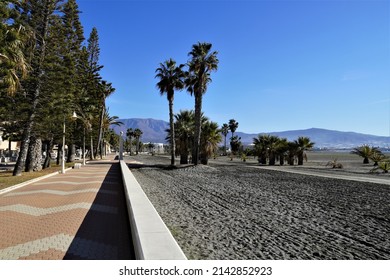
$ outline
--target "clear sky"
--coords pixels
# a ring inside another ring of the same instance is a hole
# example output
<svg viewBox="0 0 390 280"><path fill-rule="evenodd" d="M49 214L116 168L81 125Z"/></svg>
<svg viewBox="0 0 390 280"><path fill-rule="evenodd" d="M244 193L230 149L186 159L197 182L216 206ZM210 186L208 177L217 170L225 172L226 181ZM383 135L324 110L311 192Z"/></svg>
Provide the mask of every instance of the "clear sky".
<svg viewBox="0 0 390 280"><path fill-rule="evenodd" d="M303 129L313 127L388 136L390 132L390 2L375 0L308 0L304 1L230 0L199 1L181 0L78 0L82 20L87 38L93 26L98 29L101 51L100 62L104 67L102 77L113 84L117 91L106 101L111 114L123 118L152 118L168 121L168 102L165 96L161 96L156 88L155 70L161 62L173 57L178 63L186 63L191 46L198 42L210 42L218 53L219 69L212 74L212 81L203 99L203 110L208 117L220 125L233 118L239 122L238 131L253 133ZM174 111L194 108L194 99L185 91L175 93Z"/></svg>

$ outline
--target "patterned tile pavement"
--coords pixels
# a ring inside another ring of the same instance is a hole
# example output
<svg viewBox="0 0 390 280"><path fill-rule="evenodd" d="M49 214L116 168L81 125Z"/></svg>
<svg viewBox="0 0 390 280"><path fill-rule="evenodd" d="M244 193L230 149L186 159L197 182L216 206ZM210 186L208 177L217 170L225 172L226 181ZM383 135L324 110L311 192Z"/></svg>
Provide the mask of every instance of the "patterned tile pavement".
<svg viewBox="0 0 390 280"><path fill-rule="evenodd" d="M0 195L0 260L33 259L55 260L62 259L118 260L123 259L134 259L134 253L131 241L131 236L120 171L119 162L112 160L90 162L79 169L72 169L63 174L56 175L28 185L22 188Z"/></svg>

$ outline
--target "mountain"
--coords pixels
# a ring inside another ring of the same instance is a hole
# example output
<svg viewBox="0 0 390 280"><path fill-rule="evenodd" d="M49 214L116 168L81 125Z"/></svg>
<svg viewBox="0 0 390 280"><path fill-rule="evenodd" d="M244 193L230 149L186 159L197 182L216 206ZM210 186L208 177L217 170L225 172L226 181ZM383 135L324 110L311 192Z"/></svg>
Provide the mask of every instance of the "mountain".
<svg viewBox="0 0 390 280"><path fill-rule="evenodd" d="M316 148L336 148L340 149L345 148L350 148L366 144L378 147L389 147L390 143L390 138L388 137L371 135L352 132L346 132L331 130L316 128L311 128L309 129L265 133L288 139L290 141L295 140L300 136L305 136L310 138L314 142ZM161 120L133 118L131 119L120 119L119 121L125 123L121 126L112 126L116 133L123 131L125 135L128 128L138 128L142 130L143 134L141 138L142 142L146 143L150 142L155 143L165 143L166 132L164 131L169 127L169 123ZM235 134L241 137L242 143L246 145L253 143L253 138L258 136L258 134L249 134L241 132L236 132ZM229 141L230 134L229 132L228 139Z"/></svg>
<svg viewBox="0 0 390 280"><path fill-rule="evenodd" d="M346 132L331 130L316 128L309 128L311 129L300 130L296 130L277 132L265 133L267 134L274 135L282 138L286 138L290 141L296 140L298 137L303 136L309 137L311 141L315 143L315 148L350 148L366 144L371 146L382 147L388 147L390 143L390 137L379 136L364 134L353 132ZM241 137L241 141L246 144L249 144L253 142L253 138L258 136L258 134L248 134L240 132L236 134Z"/></svg>
<svg viewBox="0 0 390 280"><path fill-rule="evenodd" d="M129 119L117 119L124 124L120 126L113 126L111 127L118 135L122 130L125 136L128 128L139 128L143 133L140 140L144 143L150 143L148 142L157 143L166 143L165 139L166 135L165 129L169 128L169 123L161 120L133 118Z"/></svg>

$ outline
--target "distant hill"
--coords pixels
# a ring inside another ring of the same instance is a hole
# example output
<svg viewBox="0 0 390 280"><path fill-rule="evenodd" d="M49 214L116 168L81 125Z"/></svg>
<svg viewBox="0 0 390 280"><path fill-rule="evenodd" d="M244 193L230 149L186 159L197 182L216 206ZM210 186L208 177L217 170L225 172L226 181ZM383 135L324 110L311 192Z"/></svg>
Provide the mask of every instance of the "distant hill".
<svg viewBox="0 0 390 280"><path fill-rule="evenodd" d="M365 144L380 147L388 147L390 144L390 138L388 137L379 136L364 134L353 132L346 132L331 130L316 128L309 128L311 129L300 130L296 130L277 132L265 133L268 134L278 136L282 138L286 138L291 141L296 139L301 136L305 136L310 138L314 142L316 148L350 148L358 146ZM237 135L241 137L241 142L248 144L253 142L253 138L258 136L258 134L249 134L238 132Z"/></svg>
<svg viewBox="0 0 390 280"><path fill-rule="evenodd" d="M312 128L308 129L265 133L267 134L275 135L290 140L294 140L301 136L309 137L315 144L315 148L336 148L340 149L345 148L350 148L365 144L380 147L389 147L390 143L390 138L388 137L379 136L364 134L353 132L346 132L331 130L316 128ZM126 132L127 128L140 128L143 132L141 141L145 143L149 142L158 143L165 143L166 134L165 129L169 128L169 123L161 120L133 118L131 119L120 119L125 124L120 127L114 126L112 127L118 135L120 131ZM265 134L263 133L253 134L249 134L241 132L236 132L235 134L241 137L242 143L247 145L253 143L253 138L258 136L258 134ZM230 132L228 138L230 137Z"/></svg>
<svg viewBox="0 0 390 280"><path fill-rule="evenodd" d="M166 135L165 129L169 128L169 123L161 120L149 119L132 118L130 119L119 119L118 121L124 122L122 126L113 126L111 127L118 135L122 130L125 136L128 128L139 128L143 133L140 140L144 143L152 142L153 143L166 143L165 139Z"/></svg>

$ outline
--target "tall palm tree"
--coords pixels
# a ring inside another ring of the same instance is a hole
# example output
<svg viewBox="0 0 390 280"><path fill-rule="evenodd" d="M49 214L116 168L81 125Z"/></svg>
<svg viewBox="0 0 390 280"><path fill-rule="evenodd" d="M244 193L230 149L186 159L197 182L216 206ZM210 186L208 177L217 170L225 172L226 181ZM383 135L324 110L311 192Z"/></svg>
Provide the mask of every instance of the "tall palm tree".
<svg viewBox="0 0 390 280"><path fill-rule="evenodd" d="M298 160L298 165L303 165L304 156L305 158L306 156L305 151L307 151L313 148L315 143L313 142L311 142L310 138L301 136L296 140L295 141L296 144L298 148L297 154Z"/></svg>
<svg viewBox="0 0 390 280"><path fill-rule="evenodd" d="M224 137L224 155L228 154L227 153L227 150L226 152L227 148L226 139L229 131L229 127L228 124L224 123L221 128L221 132Z"/></svg>
<svg viewBox="0 0 390 280"><path fill-rule="evenodd" d="M134 136L134 132L132 128L128 128L126 132L126 135L129 140L129 144L130 156L132 155L132 137Z"/></svg>
<svg viewBox="0 0 390 280"><path fill-rule="evenodd" d="M140 138L143 133L139 128L136 128L134 131L134 136L136 140L136 155L138 155L139 151L139 146Z"/></svg>
<svg viewBox="0 0 390 280"><path fill-rule="evenodd" d="M97 151L99 150L100 155L101 159L103 155L103 147L104 123L104 119L106 115L107 110L105 102L107 97L108 97L113 93L115 92L115 88L113 88L111 83L107 83L106 81L102 81L99 85L100 103L99 101L100 111L100 119L98 136L97 147L96 146Z"/></svg>
<svg viewBox="0 0 390 280"><path fill-rule="evenodd" d="M232 136L230 137L232 138L234 137L234 133L237 129L239 124L236 120L232 119L230 119L229 122L228 126L230 131L231 131Z"/></svg>
<svg viewBox="0 0 390 280"><path fill-rule="evenodd" d="M117 120L120 118L117 116L110 116L109 113L109 108L103 111L105 111L102 124L102 134L103 138L102 143L103 148L101 149L104 151L104 155L105 155L106 149L106 140L110 145L110 140L113 140L112 131L110 133L110 127L114 125L117 126L123 125L123 122Z"/></svg>
<svg viewBox="0 0 390 280"><path fill-rule="evenodd" d="M195 96L195 130L193 150L193 162L196 166L198 164L200 148L201 124L202 102L202 96L206 93L208 84L212 81L210 77L212 71L216 71L218 67L218 60L217 56L218 52L214 51L211 51L212 45L211 43L199 43L192 45L192 49L189 53L190 59L188 63L189 71L186 78L185 84L190 94Z"/></svg>
<svg viewBox="0 0 390 280"><path fill-rule="evenodd" d="M167 94L167 98L169 103L169 113L170 131L171 135L170 139L171 151L171 165L175 165L175 137L173 105L174 97L174 91L183 89L184 85L184 73L182 69L184 65L177 66L175 61L171 58L163 63L160 63L160 67L155 70L156 74L155 78L158 78L160 81L156 85L159 90L161 95Z"/></svg>

